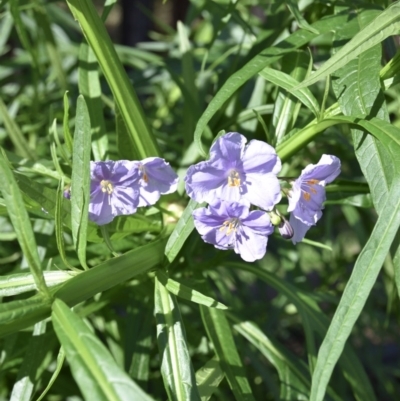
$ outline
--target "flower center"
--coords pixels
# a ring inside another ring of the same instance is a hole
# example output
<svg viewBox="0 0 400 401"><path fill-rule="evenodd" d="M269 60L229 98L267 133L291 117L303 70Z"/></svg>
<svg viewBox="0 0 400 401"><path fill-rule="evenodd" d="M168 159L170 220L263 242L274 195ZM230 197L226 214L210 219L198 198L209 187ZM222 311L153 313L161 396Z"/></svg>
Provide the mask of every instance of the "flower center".
<svg viewBox="0 0 400 401"><path fill-rule="evenodd" d="M238 187L241 185L241 181L239 173L235 170L234 169L230 171L228 175L228 186L231 187Z"/></svg>
<svg viewBox="0 0 400 401"><path fill-rule="evenodd" d="M310 192L303 190L303 197L307 202L310 201L312 195L310 194L317 194L317 190L314 187L315 184L316 186L319 182L319 180L314 179L310 179L305 182L305 186Z"/></svg>
<svg viewBox="0 0 400 401"><path fill-rule="evenodd" d="M142 174L142 178L147 184L148 180L148 175L146 173L145 168L143 164L140 164L139 166L139 170Z"/></svg>
<svg viewBox="0 0 400 401"><path fill-rule="evenodd" d="M114 188L113 184L108 180L103 180L100 182L101 190L104 193L108 193L109 195L113 193Z"/></svg>
<svg viewBox="0 0 400 401"><path fill-rule="evenodd" d="M219 231L223 231L226 230L226 235L229 236L232 232L236 232L237 228L241 223L239 218L231 218L227 220L226 220L219 229Z"/></svg>

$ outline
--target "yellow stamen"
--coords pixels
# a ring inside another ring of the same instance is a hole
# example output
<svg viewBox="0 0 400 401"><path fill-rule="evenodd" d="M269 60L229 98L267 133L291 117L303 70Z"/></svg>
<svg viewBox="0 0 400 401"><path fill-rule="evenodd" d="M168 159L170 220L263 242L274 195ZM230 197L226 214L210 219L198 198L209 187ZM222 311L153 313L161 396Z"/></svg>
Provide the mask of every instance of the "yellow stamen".
<svg viewBox="0 0 400 401"><path fill-rule="evenodd" d="M310 201L311 197L310 193L306 192L303 192L303 196L304 198L307 202Z"/></svg>
<svg viewBox="0 0 400 401"><path fill-rule="evenodd" d="M235 170L233 170L229 173L228 178L228 186L231 187L237 187L241 185L241 181L239 173Z"/></svg>
<svg viewBox="0 0 400 401"><path fill-rule="evenodd" d="M102 192L105 193L107 192L109 195L112 194L114 188L112 183L110 181L106 180L102 180L100 183Z"/></svg>
<svg viewBox="0 0 400 401"><path fill-rule="evenodd" d="M226 236L229 236L232 232L236 232L237 228L238 227L240 222L239 219L235 218L231 218L231 219L224 221L223 225L219 228L219 231L224 231L226 228Z"/></svg>

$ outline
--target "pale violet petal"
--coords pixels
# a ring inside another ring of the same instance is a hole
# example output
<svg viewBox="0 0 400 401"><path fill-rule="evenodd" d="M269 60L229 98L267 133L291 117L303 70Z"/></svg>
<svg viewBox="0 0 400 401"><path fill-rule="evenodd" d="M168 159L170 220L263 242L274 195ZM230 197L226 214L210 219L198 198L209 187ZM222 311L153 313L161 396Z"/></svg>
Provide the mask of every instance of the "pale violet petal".
<svg viewBox="0 0 400 401"><path fill-rule="evenodd" d="M253 140L249 142L246 148L242 159L243 165L243 169L245 173L253 172L258 173L268 173L272 172L276 175L280 172L281 168L281 162L274 148L266 143L258 140Z"/></svg>
<svg viewBox="0 0 400 401"><path fill-rule="evenodd" d="M251 211L247 217L242 219L242 224L250 228L255 232L260 235L268 236L272 234L274 230L269 217L267 213L259 210L255 211Z"/></svg>
<svg viewBox="0 0 400 401"><path fill-rule="evenodd" d="M215 193L217 189L227 182L226 171L216 169L207 162L201 162L196 165L190 167L187 172L185 185L187 193L190 197L198 202L211 201L215 197Z"/></svg>
<svg viewBox="0 0 400 401"><path fill-rule="evenodd" d="M295 244L302 241L304 237L307 232L311 227L311 226L305 224L295 217L292 212L290 216L289 222L292 227L294 234L292 238L293 245L294 244Z"/></svg>
<svg viewBox="0 0 400 401"><path fill-rule="evenodd" d="M247 226L243 224L238 231L236 238L235 248L234 249L236 253L240 255L242 259L248 262L252 262L256 260L260 259L265 255L266 251L267 244L268 238L267 236L257 234L252 228Z"/></svg>
<svg viewBox="0 0 400 401"><path fill-rule="evenodd" d="M246 184L247 193L243 197L252 204L261 208L265 210L271 210L281 199L281 191L280 184L275 174L271 173L264 174L254 173L246 174L246 179L245 186Z"/></svg>
<svg viewBox="0 0 400 401"><path fill-rule="evenodd" d="M242 157L245 144L247 140L244 136L239 133L235 132L229 132L216 140L210 149L210 160L217 160L221 159L230 160L236 160L240 161Z"/></svg>
<svg viewBox="0 0 400 401"><path fill-rule="evenodd" d="M303 177L303 180L316 180L320 182L320 185L324 185L331 182L340 174L341 170L341 165L340 160L336 156L328 155L324 154L316 165L311 164L307 166L302 172L301 176Z"/></svg>

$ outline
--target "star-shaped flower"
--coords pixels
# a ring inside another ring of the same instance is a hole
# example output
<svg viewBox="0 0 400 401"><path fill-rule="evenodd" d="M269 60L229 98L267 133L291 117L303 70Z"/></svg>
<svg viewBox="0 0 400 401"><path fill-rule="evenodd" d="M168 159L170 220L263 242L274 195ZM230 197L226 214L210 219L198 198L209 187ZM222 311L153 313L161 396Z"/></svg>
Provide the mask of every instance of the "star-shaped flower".
<svg viewBox="0 0 400 401"><path fill-rule="evenodd" d="M196 228L205 242L212 244L219 249L232 249L241 256L243 260L250 262L260 259L265 255L268 237L273 231L273 227L266 212L258 210L250 212L248 205L239 203L220 200L216 200L213 204L205 208L196 209L193 213L194 223Z"/></svg>
<svg viewBox="0 0 400 401"><path fill-rule="evenodd" d="M139 179L139 170L135 162L126 160L118 161L102 161L90 162L91 178L90 198L89 209L89 219L100 225L106 224L112 221L117 215L129 215L135 213L139 202L139 191L135 188L135 184Z"/></svg>
<svg viewBox="0 0 400 401"><path fill-rule="evenodd" d="M266 210L270 210L281 200L280 185L276 176L281 168L281 162L273 147L261 141L253 140L246 146L246 138L241 134L234 132L230 132L216 140L210 150L210 159L199 163L190 167L185 178L186 184L186 190L189 196L198 202L204 202L211 203L218 199L234 202L245 201Z"/></svg>
<svg viewBox="0 0 400 401"><path fill-rule="evenodd" d="M177 175L167 162L163 159L158 157L149 157L139 162L135 162L139 172L139 179L136 187L139 192L139 207L151 205L155 204L159 199L162 194L168 194L176 191L179 179Z"/></svg>
<svg viewBox="0 0 400 401"><path fill-rule="evenodd" d="M293 243L300 242L304 237L306 233L311 226L315 225L322 215L323 203L326 199L325 189L325 185L333 181L340 173L340 160L334 156L324 154L316 165L310 164L303 169L299 178L294 181L288 198L289 202L288 212L291 212L290 223L294 231L294 235L292 239Z"/></svg>

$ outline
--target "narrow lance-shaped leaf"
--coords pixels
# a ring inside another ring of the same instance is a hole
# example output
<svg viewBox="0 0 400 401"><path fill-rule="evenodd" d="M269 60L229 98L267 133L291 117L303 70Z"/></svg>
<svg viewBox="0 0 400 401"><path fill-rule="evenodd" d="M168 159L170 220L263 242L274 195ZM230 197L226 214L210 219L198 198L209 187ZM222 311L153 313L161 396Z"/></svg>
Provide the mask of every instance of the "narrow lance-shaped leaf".
<svg viewBox="0 0 400 401"><path fill-rule="evenodd" d="M254 399L251 388L246 376L244 368L235 344L231 329L223 311L217 309L200 306L203 323L206 329L208 336L212 342L221 367L226 377L234 395L237 401L254 401Z"/></svg>
<svg viewBox="0 0 400 401"><path fill-rule="evenodd" d="M0 97L0 116L7 131L10 139L15 147L17 153L21 156L31 159L35 159L36 156L33 150L29 147L28 143L22 133L20 128L10 114L6 106Z"/></svg>
<svg viewBox="0 0 400 401"><path fill-rule="evenodd" d="M84 96L87 106L90 118L91 128L92 144L91 144L94 157L94 160L105 160L107 155L108 147L108 140L106 134L105 123L103 115L103 103L101 99L101 88L99 79L98 64L92 49L88 45L85 41L81 43L79 53L79 87L80 93Z"/></svg>
<svg viewBox="0 0 400 401"><path fill-rule="evenodd" d="M94 51L100 66L109 85L127 127L129 136L128 138L135 151L135 155L132 155L132 159L136 158L141 159L152 156L158 156L159 152L155 139L152 134L141 106L125 71L120 61L113 45L103 23L97 13L92 0L67 0L67 3L76 19L77 19L86 38L88 43Z"/></svg>
<svg viewBox="0 0 400 401"><path fill-rule="evenodd" d="M65 351L66 357L71 367L71 371L76 382L84 395L85 399L94 399L100 401L129 401L133 400L142 401L150 401L153 399L142 391L117 364L110 353L102 343L82 320L74 313L60 300L56 299L53 304L52 320L55 331Z"/></svg>
<svg viewBox="0 0 400 401"><path fill-rule="evenodd" d="M167 244L165 250L165 254L167 258L170 263L174 260L188 237L194 228L194 225L192 215L193 210L194 210L202 205L193 200L191 199L179 220L170 236Z"/></svg>
<svg viewBox="0 0 400 401"><path fill-rule="evenodd" d="M295 49L301 47L317 36L316 34L300 29L275 46L267 49L258 54L239 70L229 77L213 98L200 118L197 123L194 135L194 139L202 155L206 158L206 154L201 143L201 136L208 123L215 114L234 93L251 78L265 68L281 58L284 54L292 52ZM332 29L336 29L346 22L348 17L347 15L337 15L324 18L312 25L321 34L328 32Z"/></svg>
<svg viewBox="0 0 400 401"><path fill-rule="evenodd" d="M274 341L265 335L255 323L248 321L242 321L231 313L227 316L237 323L232 327L259 350L277 370L280 379L281 387L280 399L285 400L291 400L298 399L308 393L311 383L305 364L301 364L297 359L280 350L277 346L277 341Z"/></svg>
<svg viewBox="0 0 400 401"><path fill-rule="evenodd" d="M210 297L206 296L200 292L172 279L162 270L158 270L156 274L159 281L166 287L168 291L177 296L187 300L193 302L210 307L214 307L220 309L228 309L225 305L217 301Z"/></svg>
<svg viewBox="0 0 400 401"><path fill-rule="evenodd" d="M328 318L320 309L316 301L309 296L302 296L301 291L296 287L281 279L274 274L259 268L251 266L250 264L229 262L226 267L234 268L238 268L252 273L284 295L296 306L302 317L305 313L312 323L311 325L321 338L324 336L328 327L330 322ZM350 345L351 344L345 344L345 351L342 355L339 361L340 367L349 383L358 401L376 401L374 393L368 377L360 361ZM358 383L363 383L362 387Z"/></svg>
<svg viewBox="0 0 400 401"><path fill-rule="evenodd" d="M224 379L224 374L216 357L215 357L210 360L196 372L196 380L198 387L200 396L202 401L208 401L217 389L220 383Z"/></svg>
<svg viewBox="0 0 400 401"><path fill-rule="evenodd" d="M0 189L4 200L19 243L33 275L37 289L44 295L49 295L48 289L45 283L32 226L29 219L20 190L9 167L8 162L2 149L0 150Z"/></svg>
<svg viewBox="0 0 400 401"><path fill-rule="evenodd" d="M398 33L400 29L400 3L396 2L390 6L368 25L363 29L349 42L313 74L299 85L293 89L296 90L310 85L331 74L368 49L383 41L387 37Z"/></svg>
<svg viewBox="0 0 400 401"><path fill-rule="evenodd" d="M170 294L166 288L155 278L155 314L157 325L157 338L159 347L161 362L161 372L166 390L170 401L183 401L187 400L200 401L200 398L196 384L194 372L191 361L186 341L186 335L178 305L174 295Z"/></svg>
<svg viewBox="0 0 400 401"><path fill-rule="evenodd" d="M263 78L287 90L289 90L296 86L299 82L291 76L283 72L270 68L266 68L259 73ZM319 115L319 106L318 102L315 98L311 91L306 88L297 91L293 91L292 95L302 102L305 106L309 108L318 119Z"/></svg>
<svg viewBox="0 0 400 401"><path fill-rule="evenodd" d="M11 392L10 401L31 401L34 391L34 387L38 378L37 371L40 364L48 351L48 346L46 346L46 339L44 335L46 330L46 322L40 322L35 325L32 335L25 352L25 355L19 370L17 380Z"/></svg>
<svg viewBox="0 0 400 401"><path fill-rule="evenodd" d="M341 354L353 327L363 308L400 225L400 180L398 176L393 182L387 199L372 233L367 243L358 257L351 276L347 284L328 331L319 351L315 370L313 375L310 401L323 401L326 389L333 370Z"/></svg>
<svg viewBox="0 0 400 401"><path fill-rule="evenodd" d="M107 290L129 280L137 275L147 272L161 264L164 257L165 239L160 239L148 244L140 247L126 253L118 257L110 259L98 265L94 268L81 273L67 281L64 285L50 290L55 297L59 298L71 306L73 306L90 298L99 293ZM0 337L7 335L28 327L35 323L48 317L51 309L50 299L40 296L36 296L28 299L8 302L0 305Z"/></svg>
<svg viewBox="0 0 400 401"><path fill-rule="evenodd" d="M31 273L17 273L19 274L14 274L0 277L0 297L12 296L26 292L32 291L36 289L36 285L34 277ZM46 271L43 272L46 284L49 288L63 283L67 281L79 273L72 271Z"/></svg>
<svg viewBox="0 0 400 401"><path fill-rule="evenodd" d="M88 218L88 213L90 193L90 159L91 139L90 118L84 97L80 95L77 102L77 107L73 148L73 161L71 183L71 228L74 245L76 249L80 263L85 268L87 268L86 261L86 249Z"/></svg>
<svg viewBox="0 0 400 401"><path fill-rule="evenodd" d="M336 72L332 80L332 86L336 95L343 114L347 116L354 116L363 115L371 117L377 117L389 123L389 116L381 85L379 74L381 67L381 58L382 50L380 45L376 45L361 54ZM378 140L372 136L366 135L364 130L352 128L351 132L354 144L355 153L363 173L369 184L375 207L379 213L387 197L393 173L393 164L388 152ZM379 14L379 10L359 10L355 8L352 12L357 16L343 28L335 33L335 43L342 43L354 37Z"/></svg>
<svg viewBox="0 0 400 401"><path fill-rule="evenodd" d="M65 354L64 350L61 346L56 361L56 368L53 373L50 379L48 384L36 401L41 401L46 395L51 388L61 371L63 364L65 360Z"/></svg>

